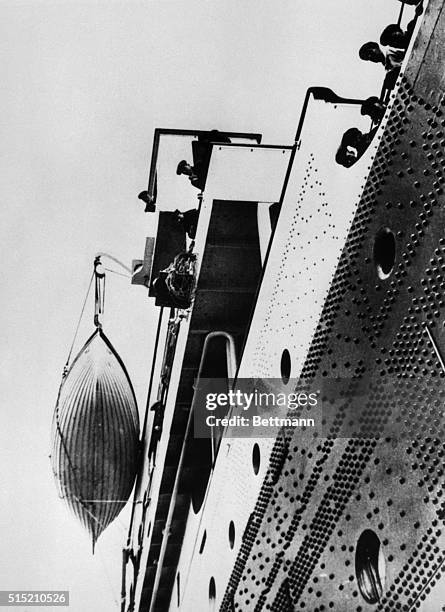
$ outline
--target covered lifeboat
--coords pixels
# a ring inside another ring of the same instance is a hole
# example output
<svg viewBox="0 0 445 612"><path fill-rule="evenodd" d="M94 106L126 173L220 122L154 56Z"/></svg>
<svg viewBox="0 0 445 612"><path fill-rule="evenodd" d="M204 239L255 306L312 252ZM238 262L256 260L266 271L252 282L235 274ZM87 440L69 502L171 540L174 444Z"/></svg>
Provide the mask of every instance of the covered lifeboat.
<svg viewBox="0 0 445 612"><path fill-rule="evenodd" d="M105 335L99 322L97 301L101 279L96 271L96 330L84 345L63 377L53 418L51 462L60 496L65 500L71 510L89 532L94 546L100 534L116 517L124 507L131 493L137 469L139 450L139 420L136 400L132 385L123 362Z"/></svg>

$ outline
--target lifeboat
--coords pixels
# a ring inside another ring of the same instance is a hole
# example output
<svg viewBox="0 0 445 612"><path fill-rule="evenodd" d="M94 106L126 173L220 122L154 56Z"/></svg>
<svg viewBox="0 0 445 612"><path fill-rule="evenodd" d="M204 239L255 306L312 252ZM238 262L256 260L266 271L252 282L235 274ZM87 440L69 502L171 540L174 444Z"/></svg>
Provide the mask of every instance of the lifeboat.
<svg viewBox="0 0 445 612"><path fill-rule="evenodd" d="M139 420L136 399L130 379L122 361L103 331L95 313L96 330L86 342L63 377L53 418L51 462L60 496L88 531L92 539L93 549L100 534L116 517L124 507L131 493L137 469L139 445Z"/></svg>

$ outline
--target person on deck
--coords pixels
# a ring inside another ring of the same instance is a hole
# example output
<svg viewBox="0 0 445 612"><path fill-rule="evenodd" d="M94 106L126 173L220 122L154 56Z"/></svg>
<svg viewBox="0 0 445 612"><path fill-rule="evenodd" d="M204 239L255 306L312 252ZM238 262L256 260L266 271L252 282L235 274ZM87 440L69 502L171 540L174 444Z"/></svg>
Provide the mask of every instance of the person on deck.
<svg viewBox="0 0 445 612"><path fill-rule="evenodd" d="M177 223L183 227L186 233L190 239L194 239L196 234L196 230L199 214L198 209L191 209L184 212L177 210L175 211L176 219Z"/></svg>
<svg viewBox="0 0 445 612"><path fill-rule="evenodd" d="M381 63L384 67L386 71L386 75L384 85L385 89L389 90L393 88L395 84L400 71L405 54L405 50L394 48L388 48L383 51L382 50L378 43L370 41L361 46L359 53L359 57L365 61L370 61L374 63Z"/></svg>
<svg viewBox="0 0 445 612"><path fill-rule="evenodd" d="M419 16L423 13L423 2L413 2L409 4L416 4L415 17L409 22L405 31L397 24L391 24L386 27L381 34L380 39L380 45L372 41L366 43L359 49L359 57L364 60L382 64L385 68L386 72L383 89L389 91L393 89L397 80L406 51L407 50Z"/></svg>
<svg viewBox="0 0 445 612"><path fill-rule="evenodd" d="M362 103L361 110L361 114L369 116L375 125L379 125L380 124L386 110L386 107L377 96L371 96Z"/></svg>
<svg viewBox="0 0 445 612"><path fill-rule="evenodd" d="M395 49L401 49L405 51L407 50L415 28L418 18L423 12L423 8L422 3L418 3L415 10L415 17L408 23L405 32L399 24L389 24L382 32L380 38L380 44L383 46L391 47Z"/></svg>
<svg viewBox="0 0 445 612"><path fill-rule="evenodd" d="M214 130L201 133L196 140L192 142L193 161L193 165L189 164L186 160L181 160L178 165L176 171L178 175L182 174L187 175L192 185L196 188L202 191L205 186L212 148L212 143L224 143L226 144L231 142L230 138L224 133Z"/></svg>
<svg viewBox="0 0 445 612"><path fill-rule="evenodd" d="M377 127L375 127L368 133L364 134L357 128L349 128L343 135L342 140L335 157L335 161L339 164L347 168L349 168L357 162L365 152L376 133Z"/></svg>
<svg viewBox="0 0 445 612"><path fill-rule="evenodd" d="M186 160L181 160L177 166L176 175L184 175L188 176L189 180L194 187L200 190L203 190L204 186L202 179L199 175L200 169L190 165Z"/></svg>
<svg viewBox="0 0 445 612"><path fill-rule="evenodd" d="M408 29L405 31L397 24L389 24L382 32L380 38L380 45L387 47L391 47L395 49L400 49L406 51L409 45L412 33L412 29L410 32ZM411 21L409 25L411 25Z"/></svg>
<svg viewBox="0 0 445 612"><path fill-rule="evenodd" d="M145 211L146 212L155 212L156 208L155 203L155 198L149 194L147 190L143 190L145 191L140 192L138 196L138 198L146 204Z"/></svg>
<svg viewBox="0 0 445 612"><path fill-rule="evenodd" d="M162 401L157 401L151 406L150 411L154 412L152 427L152 431L155 436L159 439L161 437L163 421L164 413L165 409L164 405Z"/></svg>
<svg viewBox="0 0 445 612"><path fill-rule="evenodd" d="M160 440L162 433L163 422L165 407L162 401L157 401L151 406L150 411L154 412L153 420L152 425L152 433L149 446L148 456L150 461L154 461L157 446Z"/></svg>

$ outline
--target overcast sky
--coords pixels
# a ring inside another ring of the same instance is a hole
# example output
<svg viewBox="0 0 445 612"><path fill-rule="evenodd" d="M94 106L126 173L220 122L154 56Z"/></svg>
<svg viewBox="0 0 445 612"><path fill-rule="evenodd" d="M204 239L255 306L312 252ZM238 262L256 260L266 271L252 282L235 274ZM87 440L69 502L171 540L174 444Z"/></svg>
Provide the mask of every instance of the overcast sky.
<svg viewBox="0 0 445 612"><path fill-rule="evenodd" d="M107 612L118 609L121 555L128 524L128 512L122 514L100 539L94 559L88 537L57 496L48 459L51 418L64 363L97 251L107 251L127 263L142 256L145 237L153 232L153 217L145 214L136 194L146 186L153 131L157 127L262 132L264 143L292 144L306 87L325 84L344 96L366 97L380 92L382 68L359 60L356 52L363 41L376 39L385 24L396 21L400 5L396 0L209 0L125 2L0 1L1 95L0 133L2 221L1 226L1 387L3 404L1 414L0 522L2 550L0 589L71 589L71 612ZM143 288L130 286L127 279L109 275L105 329L129 369L143 412L156 313ZM77 347L93 329L91 304Z"/></svg>

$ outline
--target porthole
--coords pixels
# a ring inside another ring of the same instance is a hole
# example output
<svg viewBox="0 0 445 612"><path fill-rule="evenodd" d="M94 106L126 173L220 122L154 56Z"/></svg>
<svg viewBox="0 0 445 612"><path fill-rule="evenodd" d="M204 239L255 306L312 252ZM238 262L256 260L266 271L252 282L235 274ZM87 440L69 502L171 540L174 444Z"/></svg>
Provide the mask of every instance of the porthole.
<svg viewBox="0 0 445 612"><path fill-rule="evenodd" d="M252 450L252 463L254 474L257 475L259 471L261 459L260 454L260 449L257 443L255 443Z"/></svg>
<svg viewBox="0 0 445 612"><path fill-rule="evenodd" d="M282 353L280 367L282 380L285 385L289 382L291 371L291 359L289 351L285 348Z"/></svg>
<svg viewBox="0 0 445 612"><path fill-rule="evenodd" d="M396 255L396 243L394 234L388 227L380 229L375 238L373 252L374 261L378 276L382 280L384 280L390 276L394 267Z"/></svg>
<svg viewBox="0 0 445 612"><path fill-rule="evenodd" d="M209 583L209 608L210 612L214 612L216 609L216 586L215 579L211 576Z"/></svg>
<svg viewBox="0 0 445 612"><path fill-rule="evenodd" d="M201 542L199 550L199 554L202 554L204 550L206 542L206 536L207 538L206 531L205 529L204 532L202 536Z"/></svg>
<svg viewBox="0 0 445 612"><path fill-rule="evenodd" d="M367 603L374 604L380 601L383 593L385 578L385 561L380 541L374 531L370 530L365 530L360 536L357 543L355 559L355 568L357 581L359 588L361 594Z"/></svg>
<svg viewBox="0 0 445 612"><path fill-rule="evenodd" d="M229 537L229 544L231 549L233 549L235 541L235 525L233 521L230 521L228 533Z"/></svg>

